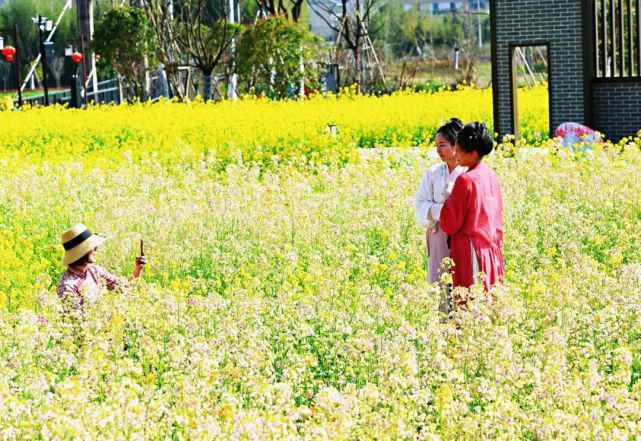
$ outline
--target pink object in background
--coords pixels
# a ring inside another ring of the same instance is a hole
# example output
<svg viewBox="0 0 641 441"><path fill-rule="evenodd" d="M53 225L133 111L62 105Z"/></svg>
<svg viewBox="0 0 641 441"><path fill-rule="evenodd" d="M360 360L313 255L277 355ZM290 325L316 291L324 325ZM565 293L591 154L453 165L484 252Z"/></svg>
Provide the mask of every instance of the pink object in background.
<svg viewBox="0 0 641 441"><path fill-rule="evenodd" d="M602 140L599 134L589 127L578 123L569 122L559 125L555 131L555 136L561 138L564 147L573 149L574 145L584 142L584 146L583 150L591 147L594 142Z"/></svg>

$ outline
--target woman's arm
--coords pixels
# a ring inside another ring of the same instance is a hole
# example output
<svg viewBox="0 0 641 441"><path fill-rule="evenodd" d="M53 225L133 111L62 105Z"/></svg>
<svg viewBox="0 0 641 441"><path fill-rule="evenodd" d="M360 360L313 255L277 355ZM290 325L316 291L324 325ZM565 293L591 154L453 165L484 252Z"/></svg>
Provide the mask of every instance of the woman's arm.
<svg viewBox="0 0 641 441"><path fill-rule="evenodd" d="M444 203L440 213L440 227L447 235L452 236L459 232L463 225L468 211L470 192L470 184L469 180L465 175L461 175L457 179L451 195Z"/></svg>
<svg viewBox="0 0 641 441"><path fill-rule="evenodd" d="M106 287L109 291L113 291L119 288L123 288L127 286L127 282L123 279L112 274L108 272L105 268L95 265L96 270L98 275L105 283Z"/></svg>
<svg viewBox="0 0 641 441"><path fill-rule="evenodd" d="M433 205L437 203L434 199L433 188L433 181L434 176L430 169L425 174L418 190L415 195L415 211L417 223L425 228L431 228L436 222L432 219L428 218L429 212Z"/></svg>

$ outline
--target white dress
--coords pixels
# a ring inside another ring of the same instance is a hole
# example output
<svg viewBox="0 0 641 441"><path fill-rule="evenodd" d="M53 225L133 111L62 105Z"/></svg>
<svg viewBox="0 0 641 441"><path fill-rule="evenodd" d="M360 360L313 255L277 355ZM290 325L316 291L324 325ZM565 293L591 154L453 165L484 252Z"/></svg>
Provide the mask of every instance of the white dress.
<svg viewBox="0 0 641 441"><path fill-rule="evenodd" d="M449 196L452 187L457 177L466 171L466 167L458 166L450 173L446 163L442 162L429 168L426 172L419 188L415 195L415 210L417 222L426 229L426 239L428 258L428 271L430 283L438 282L440 278L440 266L443 259L450 256L450 252L447 242L447 236L439 227L440 214L443 203Z"/></svg>

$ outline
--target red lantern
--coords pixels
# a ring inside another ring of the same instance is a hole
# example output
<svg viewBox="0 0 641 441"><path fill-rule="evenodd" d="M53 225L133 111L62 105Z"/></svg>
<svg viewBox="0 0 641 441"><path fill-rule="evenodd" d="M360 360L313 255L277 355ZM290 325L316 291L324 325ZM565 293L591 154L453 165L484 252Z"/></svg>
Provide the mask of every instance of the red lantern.
<svg viewBox="0 0 641 441"><path fill-rule="evenodd" d="M16 50L13 46L7 46L2 49L2 54L5 58L7 62L12 62L15 54L16 54Z"/></svg>
<svg viewBox="0 0 641 441"><path fill-rule="evenodd" d="M81 53L77 52L75 52L70 55L71 60L75 63L78 64L82 61L83 57Z"/></svg>

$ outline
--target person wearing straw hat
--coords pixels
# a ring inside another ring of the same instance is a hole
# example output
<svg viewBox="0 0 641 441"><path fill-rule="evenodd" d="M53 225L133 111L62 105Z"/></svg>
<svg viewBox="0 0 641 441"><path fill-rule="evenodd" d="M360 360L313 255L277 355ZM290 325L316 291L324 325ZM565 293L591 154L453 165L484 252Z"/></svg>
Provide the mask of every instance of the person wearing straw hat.
<svg viewBox="0 0 641 441"><path fill-rule="evenodd" d="M77 224L61 235L62 244L65 250L62 262L67 268L57 286L57 295L61 300L69 302L69 306L75 309L80 309L87 303L93 303L98 297L103 286L112 291L126 286L126 280L113 275L101 267L95 264L96 250L106 241L104 237L94 234L82 224ZM135 258L135 268L132 274L133 278L138 278L147 262L146 257L142 255Z"/></svg>

